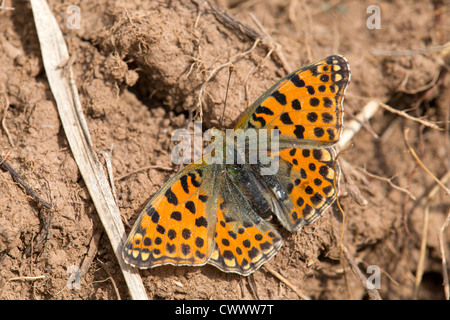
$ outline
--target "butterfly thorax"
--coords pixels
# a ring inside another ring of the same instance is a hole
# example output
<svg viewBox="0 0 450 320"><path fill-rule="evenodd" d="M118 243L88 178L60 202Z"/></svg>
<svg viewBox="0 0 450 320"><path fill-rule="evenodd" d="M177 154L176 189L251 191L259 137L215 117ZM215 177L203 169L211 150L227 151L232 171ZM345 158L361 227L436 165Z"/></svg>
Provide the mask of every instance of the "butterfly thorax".
<svg viewBox="0 0 450 320"><path fill-rule="evenodd" d="M249 165L227 165L226 170L231 181L240 189L252 208L261 218L266 219L272 215L273 211L272 203L269 197L270 191L266 186L261 183Z"/></svg>

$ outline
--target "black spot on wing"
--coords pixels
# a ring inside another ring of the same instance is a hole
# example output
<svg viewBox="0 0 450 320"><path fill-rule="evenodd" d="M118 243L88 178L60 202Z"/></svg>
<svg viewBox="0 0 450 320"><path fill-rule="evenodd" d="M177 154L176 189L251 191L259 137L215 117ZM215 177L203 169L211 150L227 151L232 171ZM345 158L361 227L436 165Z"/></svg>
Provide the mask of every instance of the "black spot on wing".
<svg viewBox="0 0 450 320"><path fill-rule="evenodd" d="M287 104L286 96L282 93L281 93L277 90L276 90L272 93L272 97L274 97L277 102L284 106L285 105Z"/></svg>
<svg viewBox="0 0 450 320"><path fill-rule="evenodd" d="M310 102L311 106L316 107L320 104L320 102L318 98L314 97L310 99Z"/></svg>
<svg viewBox="0 0 450 320"><path fill-rule="evenodd" d="M298 75L299 74L295 74L291 77L290 81L297 87L304 87L305 85L305 84L304 80L300 79Z"/></svg>
<svg viewBox="0 0 450 320"><path fill-rule="evenodd" d="M317 113L313 112L311 112L307 114L307 119L308 121L313 123L317 121L318 120L318 116Z"/></svg>
<svg viewBox="0 0 450 320"><path fill-rule="evenodd" d="M299 100L298 99L294 99L291 104L293 109L299 111L297 110L301 110L301 105Z"/></svg>
<svg viewBox="0 0 450 320"><path fill-rule="evenodd" d="M290 114L286 112L282 114L281 113L280 118L281 122L286 125L290 125L293 124L293 123L289 115Z"/></svg>
<svg viewBox="0 0 450 320"><path fill-rule="evenodd" d="M294 132L295 136L299 139L304 139L304 135L305 129L302 125L295 125L295 129Z"/></svg>
<svg viewBox="0 0 450 320"><path fill-rule="evenodd" d="M181 177L180 180L181 185L185 193L188 194L189 192L189 187L187 181L188 177L185 175Z"/></svg>
<svg viewBox="0 0 450 320"><path fill-rule="evenodd" d="M166 197L168 202L176 206L177 204L178 206L178 200L177 196L173 192L170 187L169 187L165 193L165 197Z"/></svg>
<svg viewBox="0 0 450 320"><path fill-rule="evenodd" d="M252 119L254 122L258 122L261 123L261 127L262 127L266 126L266 122L264 118L262 117L257 117L255 113L253 113L252 118Z"/></svg>
<svg viewBox="0 0 450 320"><path fill-rule="evenodd" d="M197 188L200 187L201 183L195 179L198 177L194 174L192 173L187 174L191 177L191 182L193 186Z"/></svg>
<svg viewBox="0 0 450 320"><path fill-rule="evenodd" d="M259 114L274 115L274 114L271 109L268 108L260 105L256 108L255 113Z"/></svg>

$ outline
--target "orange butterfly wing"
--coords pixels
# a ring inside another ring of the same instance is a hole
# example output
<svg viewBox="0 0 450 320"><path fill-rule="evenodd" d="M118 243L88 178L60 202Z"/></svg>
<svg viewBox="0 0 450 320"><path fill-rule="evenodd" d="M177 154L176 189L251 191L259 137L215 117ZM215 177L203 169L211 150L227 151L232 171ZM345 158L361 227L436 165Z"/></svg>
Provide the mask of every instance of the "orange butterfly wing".
<svg viewBox="0 0 450 320"><path fill-rule="evenodd" d="M145 208L132 229L123 249L123 258L127 263L140 268L150 268L155 266L167 264L178 265L204 265L209 259L214 247L213 239L215 230L217 199L217 192L212 192L219 166L212 166L191 164L179 172L162 187Z"/></svg>

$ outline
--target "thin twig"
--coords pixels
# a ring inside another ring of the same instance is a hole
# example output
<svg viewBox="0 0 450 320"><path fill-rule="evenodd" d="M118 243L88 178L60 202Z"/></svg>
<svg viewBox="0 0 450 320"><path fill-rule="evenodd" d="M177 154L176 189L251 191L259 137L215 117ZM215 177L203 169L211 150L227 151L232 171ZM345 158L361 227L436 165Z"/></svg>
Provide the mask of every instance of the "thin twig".
<svg viewBox="0 0 450 320"><path fill-rule="evenodd" d="M43 206L48 209L52 209L52 204L40 198L33 190L15 170L1 157L0 158L0 169L5 172L9 172L14 182L18 183L20 185L24 188L26 193L34 199L35 201Z"/></svg>
<svg viewBox="0 0 450 320"><path fill-rule="evenodd" d="M435 124L431 122L421 119L412 116L400 110L398 110L380 101L379 102L380 106L392 113L394 113L401 116L407 118L405 119L411 120L417 122L434 129L437 130L441 131L442 129L440 128Z"/></svg>
<svg viewBox="0 0 450 320"><path fill-rule="evenodd" d="M438 70L433 78L430 83L424 85L420 87L413 89L407 89L404 84L398 89L399 91L404 92L408 94L415 94L429 89L435 85L436 85L441 74L441 70Z"/></svg>
<svg viewBox="0 0 450 320"><path fill-rule="evenodd" d="M16 277L8 279L8 281L31 281L40 280L45 278L45 275L40 275L42 276L32 276L20 277Z"/></svg>
<svg viewBox="0 0 450 320"><path fill-rule="evenodd" d="M256 282L254 278L254 274L251 274L247 279L249 285L256 300L260 300L259 296L257 291Z"/></svg>
<svg viewBox="0 0 450 320"><path fill-rule="evenodd" d="M360 121L356 116L349 112L345 114L351 119L349 120L354 120L359 122L364 129L370 134L371 134L373 138L377 140L380 138L378 134L371 128L370 124L367 120L365 121Z"/></svg>
<svg viewBox="0 0 450 320"><path fill-rule="evenodd" d="M438 234L439 244L442 266L443 282L445 297L448 300L450 300L450 291L449 280L448 269L446 260L446 256L444 244L444 231L448 226L450 222L450 210L447 216L447 217Z"/></svg>
<svg viewBox="0 0 450 320"><path fill-rule="evenodd" d="M197 107L199 111L200 118L201 120L203 116L203 112L202 103L203 93L206 87L206 84L222 69L226 67L228 67L234 63L239 59L252 52L256 47L260 40L258 38L254 43L252 47L248 50L244 52L236 54L229 59L229 61L217 67L212 70L207 78L202 85L198 93L197 103L196 107Z"/></svg>
<svg viewBox="0 0 450 320"><path fill-rule="evenodd" d="M348 250L346 246L342 243L342 249L345 257L349 263L351 268L353 272L359 279L362 284L366 290L371 300L381 300L381 297L376 289L370 288L368 287L367 283L368 283L367 279L361 271L357 265L353 257Z"/></svg>
<svg viewBox="0 0 450 320"><path fill-rule="evenodd" d="M414 295L414 299L417 299L418 291L421 284L425 266L426 253L428 236L429 214L430 207L432 203L433 198L435 197L439 190L439 186L435 185L432 189L427 196L427 200L426 202L423 221L422 236L420 251L419 260L416 274ZM445 184L450 178L450 170L442 179Z"/></svg>
<svg viewBox="0 0 450 320"><path fill-rule="evenodd" d="M174 171L175 169L171 167L168 167L156 165L152 165L144 167L143 167L133 171L120 176L116 179L119 181L125 179L134 174L151 169L157 169L167 171Z"/></svg>
<svg viewBox="0 0 450 320"><path fill-rule="evenodd" d="M441 188L445 191L447 195L450 195L450 190L433 174L423 163L419 158L413 149L410 145L407 139L407 135L409 131L409 128L405 128L404 133L404 137L405 143L410 152L420 166L432 177Z"/></svg>
<svg viewBox="0 0 450 320"><path fill-rule="evenodd" d="M268 265L267 264L263 266L264 269L270 273L279 280L290 288L302 299L307 300L311 300L311 298L302 292L288 280L279 273L272 268Z"/></svg>
<svg viewBox="0 0 450 320"><path fill-rule="evenodd" d="M207 2L212 10L219 22L227 26L239 31L246 36L251 39L255 41L262 41L263 45L270 50L274 50L278 58L286 72L291 72L292 70L286 58L285 57L280 45L274 40L255 16L250 13L251 17L255 23L259 28L264 35L264 36L259 33L253 29L245 25L226 13L225 11L219 9L208 1Z"/></svg>
<svg viewBox="0 0 450 320"><path fill-rule="evenodd" d="M109 277L107 278L110 279L113 285L115 292L117 296L118 300L121 300L121 297L118 289L114 279L109 269L106 264L99 259L97 257L97 261L102 265L104 270L105 270Z"/></svg>
<svg viewBox="0 0 450 320"><path fill-rule="evenodd" d="M233 17L229 15L224 11L223 10L219 10L218 8L208 1L206 1L209 5L217 19L223 24L231 27L238 30L243 34L253 40L260 39L261 41L264 37L251 28L238 21Z"/></svg>
<svg viewBox="0 0 450 320"><path fill-rule="evenodd" d="M15 146L8 129L6 125L6 120L7 112L9 108L10 105L8 97L5 88L4 90L4 85L2 85L2 91L0 91L4 94L5 104L3 112L3 116L1 121L2 127L6 134L9 142L12 147L14 147Z"/></svg>
<svg viewBox="0 0 450 320"><path fill-rule="evenodd" d="M370 104L372 100L373 101L378 104L386 110L390 112L401 116L409 120L411 120L440 131L443 130L434 123L421 119L412 116L403 111L395 109L378 99L356 95L350 93L346 93L346 96L349 97L361 100L369 101Z"/></svg>
<svg viewBox="0 0 450 320"><path fill-rule="evenodd" d="M102 233L98 230L92 237L90 242L88 251L84 259L80 268L80 272L82 277L84 277L87 273L89 269L89 268L93 261L97 253L100 240Z"/></svg>
<svg viewBox="0 0 450 320"><path fill-rule="evenodd" d="M395 176L391 178L387 178L376 175L369 172L365 169L363 168L359 168L357 169L363 172L363 173L372 178L387 182L391 187L399 191L407 194L412 200L416 200L416 197L408 190L404 188L398 186L393 183L392 180Z"/></svg>

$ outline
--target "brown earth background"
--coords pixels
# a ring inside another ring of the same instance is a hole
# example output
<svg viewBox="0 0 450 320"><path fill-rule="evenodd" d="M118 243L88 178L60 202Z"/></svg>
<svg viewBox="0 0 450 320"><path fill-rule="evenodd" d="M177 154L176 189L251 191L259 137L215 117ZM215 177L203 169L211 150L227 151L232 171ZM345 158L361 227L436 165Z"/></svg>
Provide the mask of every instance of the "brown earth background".
<svg viewBox="0 0 450 320"><path fill-rule="evenodd" d="M224 125L229 128L246 107L281 77L307 63L338 53L347 56L353 76L345 98L345 125L371 100L381 101L405 114L398 114L381 107L353 138L351 147L339 156L349 180L341 186L340 203L345 212L344 244L365 276L368 266L377 265L381 272L379 295L384 299L444 299L444 274L449 272L448 266L443 270L438 235L449 213L449 197L430 175L418 164L405 144L404 130L408 128L407 140L427 168L440 180L450 170L448 132L450 97L449 65L450 17L448 1L317 1L295 0L254 1L222 0L212 2L218 11L204 1L105 1L52 1L48 3L64 34L82 104L96 151L110 151L119 208L128 232L149 199L177 169L169 157L174 144L170 139L174 129L186 127L190 117L203 120L203 129L219 126L229 75L228 67L222 67L208 80L213 70L229 62L233 63ZM30 4L26 1L6 1L0 13L0 115L2 122L0 137L0 154L41 197L54 205L52 210L43 209L15 183L8 172L0 172L0 299L130 299L122 273L68 145L45 73ZM279 252L267 265L312 299L368 299L368 294L346 260L339 261L339 241L332 232L341 228L342 216L335 206L315 223L294 234L284 231L285 243ZM263 267L248 278L224 273L212 266L200 267L163 266L140 272L150 299L300 299L299 295ZM80 289L69 289L66 284L75 266L82 266L84 261L93 261L84 266ZM381 11L380 29L369 29L367 7L377 5ZM66 10L72 5L80 6L81 24L79 29L69 29L67 23L73 13ZM443 231L443 246L449 262L450 227ZM257 34L224 20L222 10ZM351 192L358 188L367 204L361 206ZM429 197L434 187L438 192Z"/></svg>

